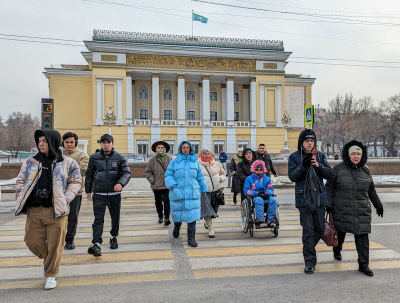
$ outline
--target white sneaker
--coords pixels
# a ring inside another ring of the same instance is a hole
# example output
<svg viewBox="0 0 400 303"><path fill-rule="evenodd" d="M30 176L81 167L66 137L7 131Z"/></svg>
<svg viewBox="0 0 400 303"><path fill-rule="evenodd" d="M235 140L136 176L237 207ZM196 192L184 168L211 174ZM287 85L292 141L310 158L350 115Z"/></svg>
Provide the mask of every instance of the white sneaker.
<svg viewBox="0 0 400 303"><path fill-rule="evenodd" d="M55 288L57 284L57 278L55 277L48 277L46 282L45 287L46 290Z"/></svg>

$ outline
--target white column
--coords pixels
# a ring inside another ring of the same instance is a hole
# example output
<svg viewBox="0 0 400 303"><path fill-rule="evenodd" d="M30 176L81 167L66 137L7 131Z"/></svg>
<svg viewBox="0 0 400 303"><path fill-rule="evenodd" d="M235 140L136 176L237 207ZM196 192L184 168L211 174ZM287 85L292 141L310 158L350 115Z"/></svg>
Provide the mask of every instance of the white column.
<svg viewBox="0 0 400 303"><path fill-rule="evenodd" d="M135 99L136 101L135 97L136 93L135 88L135 80L132 80L132 120L134 120L136 115L137 109L135 103Z"/></svg>
<svg viewBox="0 0 400 303"><path fill-rule="evenodd" d="M202 83L197 84L199 85L199 89L200 95L199 93L199 98L197 98L197 99L200 104L200 121L203 121L203 99L202 95L203 97Z"/></svg>
<svg viewBox="0 0 400 303"><path fill-rule="evenodd" d="M260 95L259 104L259 114L260 120L259 127L264 127L266 126L265 121L265 86L261 85L259 85L259 97Z"/></svg>
<svg viewBox="0 0 400 303"><path fill-rule="evenodd" d="M251 140L250 145L252 150L257 150L256 133L256 129L255 127L251 127Z"/></svg>
<svg viewBox="0 0 400 303"><path fill-rule="evenodd" d="M222 119L223 121L227 121L227 117L228 107L227 103L226 88L226 84L221 84L222 92Z"/></svg>
<svg viewBox="0 0 400 303"><path fill-rule="evenodd" d="M96 101L97 111L97 116L95 124L98 125L102 125L104 124L103 119L103 113L102 94L102 80L96 80L97 87L96 92L97 96L96 97L97 103Z"/></svg>
<svg viewBox="0 0 400 303"><path fill-rule="evenodd" d="M226 77L226 84L227 104L227 126L232 126L235 124L234 121L234 78L233 76L230 76Z"/></svg>
<svg viewBox="0 0 400 303"><path fill-rule="evenodd" d="M250 81L250 116L251 126L256 126L257 120L256 100L256 78L254 77L252 77Z"/></svg>
<svg viewBox="0 0 400 303"><path fill-rule="evenodd" d="M160 125L160 115L159 108L160 104L159 91L159 74L152 74L152 112L151 110L152 118L152 122L150 122L154 125Z"/></svg>
<svg viewBox="0 0 400 303"><path fill-rule="evenodd" d="M131 76L127 76L126 79L126 123L128 124L132 124L132 112L133 114L132 107L133 102L132 95L132 78Z"/></svg>
<svg viewBox="0 0 400 303"><path fill-rule="evenodd" d="M206 148L210 150L214 150L212 148L212 134L211 127L203 127L202 146L199 148Z"/></svg>
<svg viewBox="0 0 400 303"><path fill-rule="evenodd" d="M276 127L283 127L282 123L281 119L282 121L282 86L277 86L277 122Z"/></svg>
<svg viewBox="0 0 400 303"><path fill-rule="evenodd" d="M178 144L184 140L187 140L187 127L185 126L178 126L177 131L177 142Z"/></svg>
<svg viewBox="0 0 400 303"><path fill-rule="evenodd" d="M249 85L244 84L243 87L243 112L242 119L240 120L246 121L250 121L249 112Z"/></svg>
<svg viewBox="0 0 400 303"><path fill-rule="evenodd" d="M155 125L151 125L151 139L150 148L153 143L154 143L161 140L161 126Z"/></svg>
<svg viewBox="0 0 400 303"><path fill-rule="evenodd" d="M129 154L133 154L134 152L134 128L132 124L129 124L128 127L128 152Z"/></svg>
<svg viewBox="0 0 400 303"><path fill-rule="evenodd" d="M122 105L122 80L118 80L116 81L117 83L117 119L115 124L118 125L123 125L122 112L123 114Z"/></svg>
<svg viewBox="0 0 400 303"><path fill-rule="evenodd" d="M177 109L177 121L178 125L185 125L186 123L186 108L185 87L185 75L178 75L178 88ZM177 140L180 142L182 141Z"/></svg>
<svg viewBox="0 0 400 303"><path fill-rule="evenodd" d="M227 153L231 153L233 154L237 152L236 145L236 128L234 127L227 127L227 142L226 151Z"/></svg>
<svg viewBox="0 0 400 303"><path fill-rule="evenodd" d="M202 103L203 113L203 126L208 126L211 124L210 121L210 86L209 79L210 81L210 76L203 76L202 79L203 80L202 85L202 97L203 105Z"/></svg>

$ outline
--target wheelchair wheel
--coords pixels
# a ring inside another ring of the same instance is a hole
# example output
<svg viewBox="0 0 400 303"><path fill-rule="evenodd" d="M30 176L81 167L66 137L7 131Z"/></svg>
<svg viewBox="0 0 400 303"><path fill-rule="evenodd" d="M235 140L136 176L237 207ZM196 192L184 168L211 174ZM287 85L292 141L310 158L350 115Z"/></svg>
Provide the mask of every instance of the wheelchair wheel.
<svg viewBox="0 0 400 303"><path fill-rule="evenodd" d="M278 228L275 227L273 230L274 236L277 237L279 232Z"/></svg>
<svg viewBox="0 0 400 303"><path fill-rule="evenodd" d="M254 233L254 226L250 226L252 227L249 227L250 237L253 237Z"/></svg>
<svg viewBox="0 0 400 303"><path fill-rule="evenodd" d="M246 199L242 201L241 206L241 227L243 232L246 234L249 228L250 213L249 212L249 206Z"/></svg>

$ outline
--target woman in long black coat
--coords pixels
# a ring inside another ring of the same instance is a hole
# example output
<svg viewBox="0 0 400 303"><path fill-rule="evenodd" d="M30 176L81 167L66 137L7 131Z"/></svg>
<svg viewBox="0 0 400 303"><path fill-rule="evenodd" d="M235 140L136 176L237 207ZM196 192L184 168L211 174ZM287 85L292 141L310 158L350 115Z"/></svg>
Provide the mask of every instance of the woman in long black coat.
<svg viewBox="0 0 400 303"><path fill-rule="evenodd" d="M243 158L242 162L239 163L237 172L239 179L239 183L241 195L241 201L243 201L246 197L246 196L243 191L244 184L247 177L251 175L252 175L251 166L251 165L254 161L256 157L255 153L249 148L245 148L243 151Z"/></svg>
<svg viewBox="0 0 400 303"><path fill-rule="evenodd" d="M229 168L232 176L232 182L231 191L233 194L233 203L237 205L237 200L236 196L240 193L240 183L239 178L237 173L239 164L242 160L243 150L242 148L239 148L236 155L234 156L230 162Z"/></svg>
<svg viewBox="0 0 400 303"><path fill-rule="evenodd" d="M342 154L343 162L336 165L333 169L333 177L327 181L326 187L329 203L328 211L332 214L334 223L338 236L338 246L333 248L334 258L340 262L342 259L341 252L346 233L354 234L356 247L358 254L359 271L369 276L373 276L373 272L369 268L369 240L368 235L371 231L371 221L372 213L371 202L376 209L378 216L383 217L383 206L376 192L370 171L366 164L368 156L366 147L361 142L353 140L345 144Z"/></svg>

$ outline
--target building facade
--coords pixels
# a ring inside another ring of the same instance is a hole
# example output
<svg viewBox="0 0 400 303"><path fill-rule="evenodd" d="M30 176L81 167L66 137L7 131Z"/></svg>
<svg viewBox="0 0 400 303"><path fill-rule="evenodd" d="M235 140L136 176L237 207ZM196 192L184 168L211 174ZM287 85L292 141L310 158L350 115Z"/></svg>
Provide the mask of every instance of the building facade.
<svg viewBox="0 0 400 303"><path fill-rule="evenodd" d="M281 120L285 110L289 112L291 119L287 133L289 149L296 150L298 133L304 128L304 106L311 104L311 90L315 79L284 73L291 52L285 52L282 41L188 36L94 30L93 40L84 42L88 50L82 53L88 65L63 65L46 68L44 73L49 81L49 98L54 99L54 128L61 133L72 131L78 134L81 144L90 153L99 147L97 141L102 134L111 132L114 137L116 148L122 153L134 155L149 155L152 142L163 140L172 145L171 153L175 154L179 142L186 139L192 142L197 153L203 146L217 153L222 149L229 153L235 153L239 147L257 148L258 144L264 143L270 153L279 153L285 143L285 127Z"/></svg>

